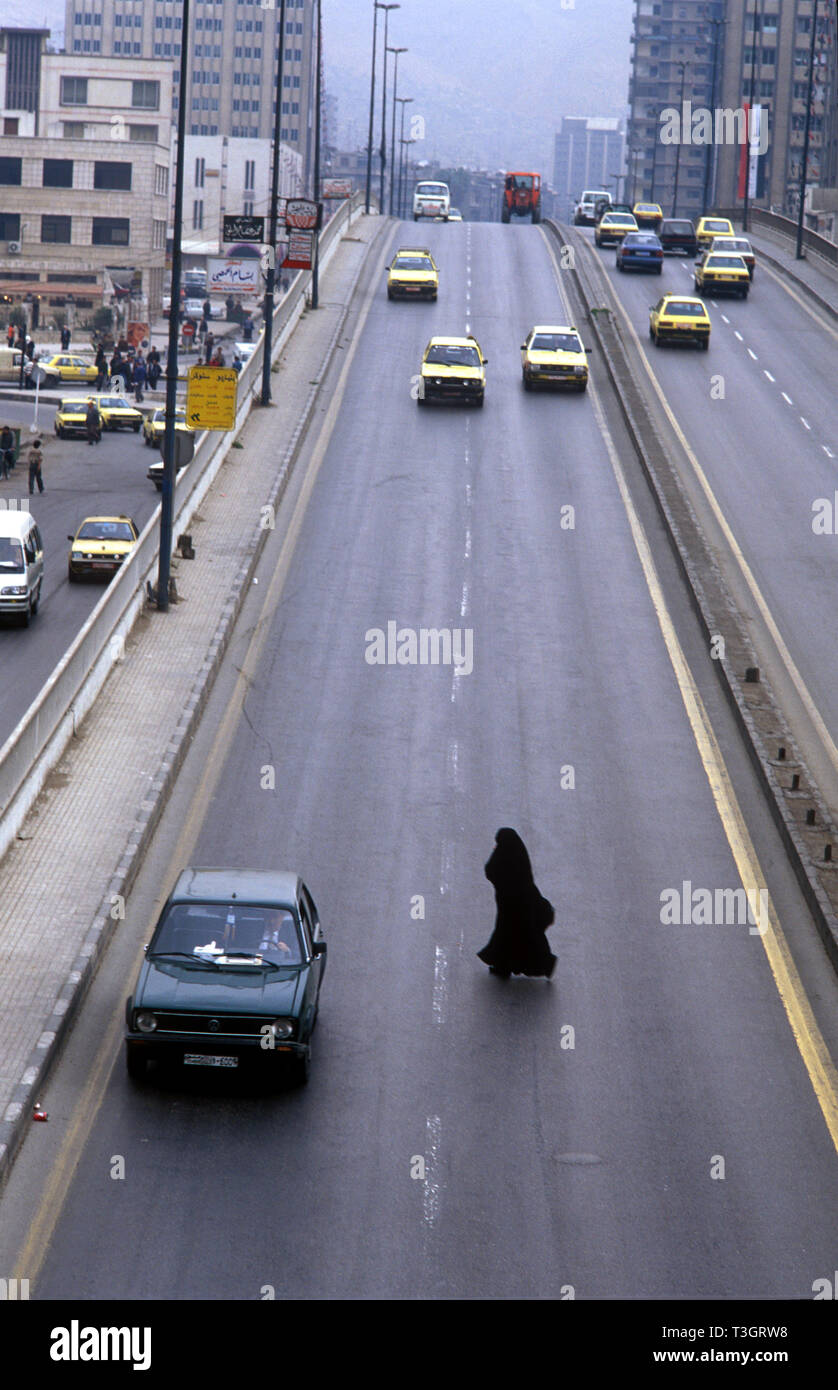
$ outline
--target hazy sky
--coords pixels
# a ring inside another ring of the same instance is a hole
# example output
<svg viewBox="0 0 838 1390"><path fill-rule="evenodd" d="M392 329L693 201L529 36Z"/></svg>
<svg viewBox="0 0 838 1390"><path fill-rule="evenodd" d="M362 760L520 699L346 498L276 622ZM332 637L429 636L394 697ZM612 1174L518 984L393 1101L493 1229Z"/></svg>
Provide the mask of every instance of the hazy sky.
<svg viewBox="0 0 838 1390"><path fill-rule="evenodd" d="M415 98L408 111L425 117L426 156L450 162L500 167L535 167L551 174L553 135L561 115L622 115L627 97L633 0L563 0L521 0L401 0L400 10L390 11L389 44L410 50L400 57L399 93ZM373 0L323 0L325 82L338 101L338 139L351 145L366 146ZM64 0L0 0L4 24L35 24L64 30ZM379 11L379 41L383 27L383 14Z"/></svg>

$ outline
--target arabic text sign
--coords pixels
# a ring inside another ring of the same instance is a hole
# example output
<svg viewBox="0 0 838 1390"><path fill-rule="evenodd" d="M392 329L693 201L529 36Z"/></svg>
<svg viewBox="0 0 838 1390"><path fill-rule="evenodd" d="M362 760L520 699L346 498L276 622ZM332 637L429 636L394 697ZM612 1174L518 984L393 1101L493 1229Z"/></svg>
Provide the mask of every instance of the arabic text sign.
<svg viewBox="0 0 838 1390"><path fill-rule="evenodd" d="M261 273L260 258L210 258L208 264L208 293L225 294L232 293L255 295L261 293Z"/></svg>
<svg viewBox="0 0 838 1390"><path fill-rule="evenodd" d="M311 269L312 263L312 251L313 233L309 231L296 231L289 234L287 254L282 264L286 268Z"/></svg>
<svg viewBox="0 0 838 1390"><path fill-rule="evenodd" d="M317 203L307 199L288 199L285 211L286 227L301 230L313 230L318 224L319 213Z"/></svg>
<svg viewBox="0 0 838 1390"><path fill-rule="evenodd" d="M322 196L326 199L341 199L351 197L353 192L353 184L351 179L336 179L324 179L322 187Z"/></svg>
<svg viewBox="0 0 838 1390"><path fill-rule="evenodd" d="M228 430L234 427L236 411L238 374L235 369L207 366L194 366L189 369L186 404L186 422L192 429L205 429Z"/></svg>
<svg viewBox="0 0 838 1390"><path fill-rule="evenodd" d="M263 243L265 239L264 232L264 216L251 216L243 215L223 215L223 241L227 243L246 242Z"/></svg>

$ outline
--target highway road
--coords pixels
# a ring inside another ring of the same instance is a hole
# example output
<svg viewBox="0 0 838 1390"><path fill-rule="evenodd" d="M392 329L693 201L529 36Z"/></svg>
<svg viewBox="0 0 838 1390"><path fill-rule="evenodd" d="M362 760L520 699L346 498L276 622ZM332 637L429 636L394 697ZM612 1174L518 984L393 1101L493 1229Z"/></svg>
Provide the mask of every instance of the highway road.
<svg viewBox="0 0 838 1390"><path fill-rule="evenodd" d="M132 900L132 929L111 948L45 1100L87 1136L78 1166L50 1188L55 1226L48 1246L28 1238L58 1147L26 1145L0 1203L0 1258L9 1269L22 1247L31 1255L35 1298L257 1299L268 1285L282 1298L353 1298L585 1298L804 1298L833 1269L838 1177L835 1144L812 1086L812 1054L795 1040L760 936L745 925L664 924L660 896L686 882L712 890L739 886L746 825L826 1043L837 1054L838 984L823 954L735 731L646 488L629 464L630 448L605 392L562 398L522 391L518 347L531 324L573 317L539 229L466 223L421 230L442 268L437 304L388 304L382 281L363 323L354 311L355 357L326 383L340 407L329 439L309 438L285 510L291 510L308 467L320 466L283 588L273 599L269 585L282 554L281 526L272 538L201 729ZM213 1076L134 1087L113 1041L101 1103L83 1105L91 1061L121 1007L174 862L174 844L193 863L294 867L316 898L330 949L309 1087L289 1093ZM753 299L716 312L710 353L657 352L653 364L733 508L749 493L755 541L795 493L794 478L826 486L818 445L836 438L828 415L816 434L805 325L788 346L759 305L775 293L759 272ZM495 905L482 871L499 825L516 826L529 846L537 882L557 908L549 939L559 959L554 981L492 979L474 955L490 934ZM428 336L471 328L489 358L486 408L417 408L410 392ZM474 669L369 664L367 632L389 623L470 630ZM668 262L663 278L619 284L644 333L643 309L667 284L687 288L683 266ZM221 719L254 634L263 645L241 717L228 732ZM759 375L764 363L813 425L812 439ZM729 379L725 403L707 403L708 375L719 367ZM794 606L797 575L769 574L764 576ZM125 1156L127 1181L108 1181L113 1155ZM393 235L392 247L418 240L410 223ZM276 790L262 790L264 765L276 767ZM757 356L754 364L733 334L741 327ZM425 1160L424 1180L410 1178L415 1157ZM696 712L702 701L718 745ZM592 354L594 385L605 375Z"/></svg>
<svg viewBox="0 0 838 1390"><path fill-rule="evenodd" d="M15 498L17 505L28 505L39 525L46 545L42 602L38 614L26 630L12 619L0 619L0 744L5 741L36 696L102 594L104 585L97 581L70 585L67 578L68 537L87 515L127 512L141 530L158 503L158 492L145 476L149 463L160 455L144 445L142 436L129 431L105 432L98 446L79 438L58 440L52 430L56 406L39 403L38 422L44 444L44 492L29 499L26 461L34 413L34 401L10 400L0 397L0 423L22 426L21 458L9 480L0 479L0 505Z"/></svg>

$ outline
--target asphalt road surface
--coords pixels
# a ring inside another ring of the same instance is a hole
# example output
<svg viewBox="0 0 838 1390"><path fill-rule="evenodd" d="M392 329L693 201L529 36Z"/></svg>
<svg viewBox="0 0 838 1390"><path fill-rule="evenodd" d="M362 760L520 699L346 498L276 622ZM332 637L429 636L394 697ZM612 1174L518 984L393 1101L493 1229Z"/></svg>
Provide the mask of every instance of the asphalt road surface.
<svg viewBox="0 0 838 1390"><path fill-rule="evenodd" d="M643 482L630 487L661 583L648 582L614 469L630 452L611 407L598 416L594 394L564 397L522 391L518 346L533 323L570 319L539 229L465 224L421 229L442 267L437 304L390 304L377 284L279 603L266 609L263 652L232 738L214 742L282 543L273 535L201 731L133 898L139 925L110 950L45 1102L69 1125L107 1021L131 988L134 962L166 883L174 834L194 822L192 863L293 867L308 880L330 947L309 1087L293 1093L212 1076L132 1086L119 1050L35 1282L35 1298L259 1299L265 1286L293 1298L549 1298L572 1286L578 1298L804 1298L834 1267L838 1182L837 1156L758 935L743 925L664 925L660 895L687 882L713 890L739 886L729 823L719 811L669 651L680 640L828 1045L835 1051L838 987L811 926L731 721ZM716 313L710 354L657 353L654 364L681 411L697 410L717 361L730 375L725 426L707 424L734 505L750 471L756 533L782 501L761 481L791 470L783 436L766 459L745 446L772 428L768 393ZM559 960L554 981L492 978L474 955L491 932L495 903L482 871L499 825L514 825L528 844L538 885L557 907L549 938ZM490 359L485 409L417 408L410 391L428 336L470 326ZM471 629L474 669L368 664L367 632L388 625ZM8 1263L42 1197L55 1135L27 1143L0 1204L0 1254ZM772 332L770 365L794 392L806 386L800 351ZM730 321L761 325L753 349L764 353L771 320L757 306L772 290L758 279L753 300L732 306ZM669 262L662 278L625 287L638 311L685 271ZM114 442L121 479L129 477L134 440ZM204 804L192 801L207 766L216 779ZM114 1154L125 1157L126 1181L109 1180ZM392 243L415 244L419 233L407 224ZM276 790L261 789L265 765L276 767ZM775 582L793 604L794 575Z"/></svg>

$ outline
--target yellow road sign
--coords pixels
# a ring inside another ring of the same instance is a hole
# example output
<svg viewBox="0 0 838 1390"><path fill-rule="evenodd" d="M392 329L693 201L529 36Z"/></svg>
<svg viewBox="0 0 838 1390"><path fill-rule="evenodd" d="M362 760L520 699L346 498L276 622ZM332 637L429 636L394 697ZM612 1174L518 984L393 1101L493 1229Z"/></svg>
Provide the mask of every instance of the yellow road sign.
<svg viewBox="0 0 838 1390"><path fill-rule="evenodd" d="M234 368L227 368L195 365L189 368L186 404L186 422L192 429L228 430L234 427L236 412L238 373Z"/></svg>

